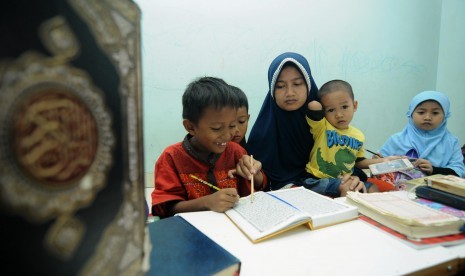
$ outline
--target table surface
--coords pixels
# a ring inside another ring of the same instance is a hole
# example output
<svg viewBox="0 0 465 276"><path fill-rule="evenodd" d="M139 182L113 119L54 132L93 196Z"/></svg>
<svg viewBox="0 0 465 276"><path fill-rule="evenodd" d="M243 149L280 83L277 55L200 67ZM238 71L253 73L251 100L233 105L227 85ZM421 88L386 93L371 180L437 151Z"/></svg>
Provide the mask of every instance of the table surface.
<svg viewBox="0 0 465 276"><path fill-rule="evenodd" d="M395 237L360 220L351 221L312 231L304 226L299 227L258 243L254 244L233 224L225 214L209 211L178 214L241 260L241 275L351 275L394 275L405 274L440 265L449 261L465 257L465 244L448 247L439 246L423 249L416 249L406 244Z"/></svg>

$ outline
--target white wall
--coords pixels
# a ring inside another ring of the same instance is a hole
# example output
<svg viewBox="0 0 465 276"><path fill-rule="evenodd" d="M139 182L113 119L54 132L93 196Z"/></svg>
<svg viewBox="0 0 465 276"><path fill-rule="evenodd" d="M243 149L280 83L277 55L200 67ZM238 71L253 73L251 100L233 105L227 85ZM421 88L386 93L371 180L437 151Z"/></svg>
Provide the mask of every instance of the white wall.
<svg viewBox="0 0 465 276"><path fill-rule="evenodd" d="M291 51L300 53L308 59L318 86L329 80L337 78L349 81L353 86L359 105L353 124L364 131L367 139L365 147L375 150L393 133L401 130L407 121L405 115L410 99L421 90L439 89L451 97L453 116L449 122L450 129L465 143L465 130L463 126L464 76L465 35L463 31L465 10L464 1L458 0L350 0L344 1L332 0L320 1L314 0L260 1L238 0L233 1L217 0L172 0L168 1L136 0L142 11L142 40L145 171L152 172L155 161L166 146L181 140L186 133L182 126L182 110L181 97L187 84L198 76L211 75L223 78L229 83L241 88L249 97L251 119L249 126L253 125L267 90L267 70L272 59L282 52Z"/></svg>
<svg viewBox="0 0 465 276"><path fill-rule="evenodd" d="M465 144L465 33L464 29L465 25L465 1L461 0L444 0L442 6L442 12L440 36L440 48L438 61L437 90L448 94L451 99L451 109L452 115L448 122L448 128L453 134L457 135L463 144Z"/></svg>

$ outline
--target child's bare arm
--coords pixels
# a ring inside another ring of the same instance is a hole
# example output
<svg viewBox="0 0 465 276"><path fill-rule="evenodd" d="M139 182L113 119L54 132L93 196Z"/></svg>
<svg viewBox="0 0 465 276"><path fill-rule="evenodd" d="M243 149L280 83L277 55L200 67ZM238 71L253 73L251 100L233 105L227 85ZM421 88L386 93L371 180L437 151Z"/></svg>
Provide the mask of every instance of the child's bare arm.
<svg viewBox="0 0 465 276"><path fill-rule="evenodd" d="M386 157L380 158L367 159L369 158L363 159L363 160L356 163L356 167L362 169L368 169L368 166L372 164L380 163L394 160L404 158L403 156L390 156Z"/></svg>
<svg viewBox="0 0 465 276"><path fill-rule="evenodd" d="M188 212L200 211L204 211L209 210L217 212L224 212L228 210L234 206L239 199L239 196L235 188L224 188L212 194L208 195L195 199L183 201L180 201L174 204L171 210L172 214Z"/></svg>

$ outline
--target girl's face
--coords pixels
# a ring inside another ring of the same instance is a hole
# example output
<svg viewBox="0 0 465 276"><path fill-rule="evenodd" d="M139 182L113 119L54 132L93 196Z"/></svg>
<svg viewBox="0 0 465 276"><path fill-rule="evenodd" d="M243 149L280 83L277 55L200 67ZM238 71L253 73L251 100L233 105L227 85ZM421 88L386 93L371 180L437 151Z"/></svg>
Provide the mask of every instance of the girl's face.
<svg viewBox="0 0 465 276"><path fill-rule="evenodd" d="M246 134L248 126L248 123L250 116L246 107L240 107L237 112L237 128L232 140L233 141L237 143L240 143L243 139Z"/></svg>
<svg viewBox="0 0 465 276"><path fill-rule="evenodd" d="M308 89L304 78L299 70L292 66L286 66L281 72L276 82L276 85L274 91L274 95L276 103L281 109L288 111L293 111L298 109L304 105L307 99Z"/></svg>
<svg viewBox="0 0 465 276"><path fill-rule="evenodd" d="M435 101L426 101L419 104L415 109L412 114L412 118L415 125L419 129L427 131L436 129L443 121L444 117L444 113L440 104Z"/></svg>

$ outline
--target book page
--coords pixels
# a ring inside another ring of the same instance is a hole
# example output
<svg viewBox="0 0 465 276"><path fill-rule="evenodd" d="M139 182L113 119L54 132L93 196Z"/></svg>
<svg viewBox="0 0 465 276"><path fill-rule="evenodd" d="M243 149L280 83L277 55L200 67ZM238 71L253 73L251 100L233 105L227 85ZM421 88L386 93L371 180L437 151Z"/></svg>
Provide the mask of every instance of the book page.
<svg viewBox="0 0 465 276"><path fill-rule="evenodd" d="M311 228L314 229L339 223L353 219L358 218L358 208L322 195L302 187L288 189L275 191L270 193L290 203L295 207L309 215L312 219Z"/></svg>
<svg viewBox="0 0 465 276"><path fill-rule="evenodd" d="M267 231L282 222L288 220L300 212L299 210L267 193L261 192L254 193L254 200L252 203L249 197L243 198L239 201L238 205L233 208L239 215L255 227L259 232Z"/></svg>
<svg viewBox="0 0 465 276"><path fill-rule="evenodd" d="M347 221L358 217L358 208L344 203L336 201L332 199L301 187L281 190L266 193L262 192L255 193L253 204L250 199L250 196L242 198L236 206L224 213L253 241L282 231L289 228L306 223L313 229Z"/></svg>
<svg viewBox="0 0 465 276"><path fill-rule="evenodd" d="M284 231L293 227L296 227L310 221L310 217L304 212L300 211L296 208L282 200L267 193L261 191L254 194L254 201L251 203L250 196L241 198L236 206L224 212L236 226L247 236L254 242L259 241L273 235Z"/></svg>
<svg viewBox="0 0 465 276"><path fill-rule="evenodd" d="M312 217L325 214L330 213L338 212L342 210L345 210L351 207L336 201L332 199L318 194L310 191L304 188L291 188L293 189L282 190L271 193L288 202L291 202L293 206L304 212L308 213Z"/></svg>

